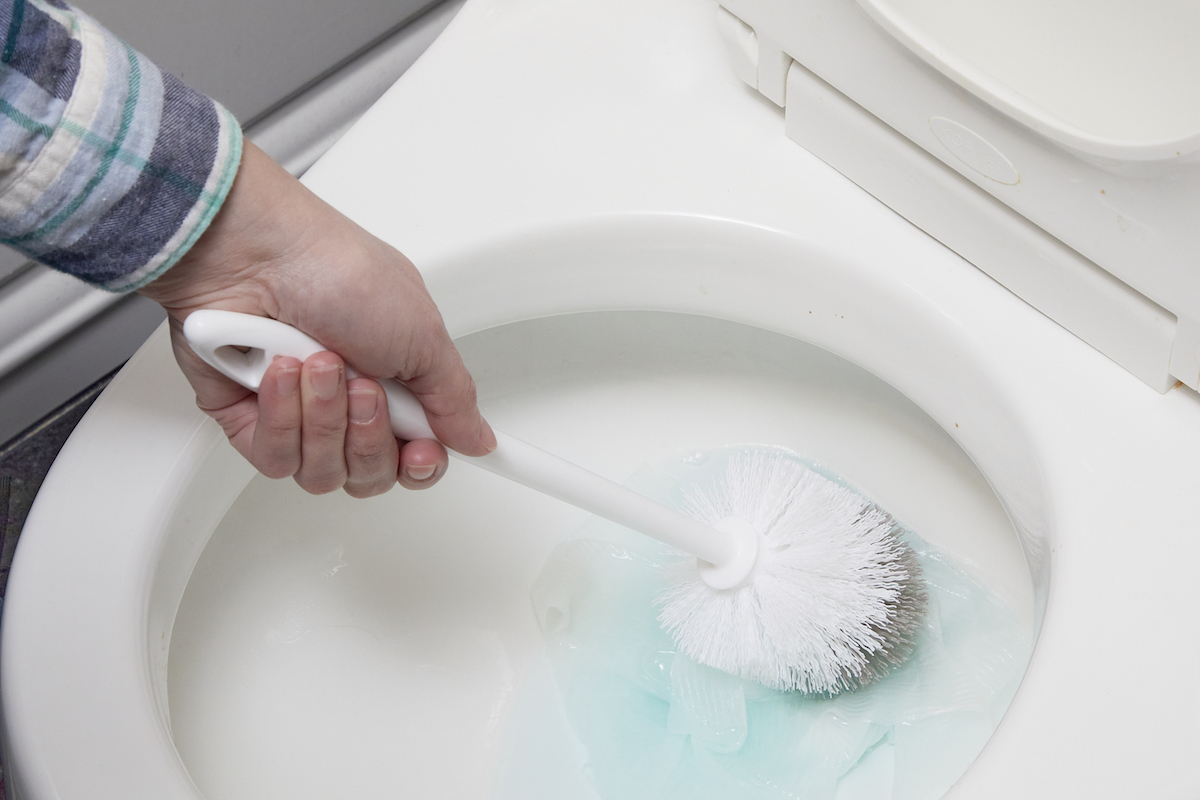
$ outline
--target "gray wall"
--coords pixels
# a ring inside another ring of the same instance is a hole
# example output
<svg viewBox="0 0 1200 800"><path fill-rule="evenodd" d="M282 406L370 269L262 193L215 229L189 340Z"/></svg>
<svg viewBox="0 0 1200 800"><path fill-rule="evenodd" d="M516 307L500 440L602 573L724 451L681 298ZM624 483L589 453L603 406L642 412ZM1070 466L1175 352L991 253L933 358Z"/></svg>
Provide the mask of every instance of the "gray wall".
<svg viewBox="0 0 1200 800"><path fill-rule="evenodd" d="M135 47L196 88L218 99L236 114L256 143L296 174L300 174L414 61L459 9L463 0L208 0L82 0L82 8ZM137 295L117 299L25 261L14 252L0 248L0 446L126 360L164 316L157 306Z"/></svg>
<svg viewBox="0 0 1200 800"><path fill-rule="evenodd" d="M394 30L437 0L77 0L77 5L123 39L189 85L219 100L245 124Z"/></svg>
<svg viewBox="0 0 1200 800"><path fill-rule="evenodd" d="M327 73L391 33L439 0L206 0L75 0L74 4L184 82L221 102L244 124L248 124ZM0 247L0 283L21 269L27 260L9 249Z"/></svg>

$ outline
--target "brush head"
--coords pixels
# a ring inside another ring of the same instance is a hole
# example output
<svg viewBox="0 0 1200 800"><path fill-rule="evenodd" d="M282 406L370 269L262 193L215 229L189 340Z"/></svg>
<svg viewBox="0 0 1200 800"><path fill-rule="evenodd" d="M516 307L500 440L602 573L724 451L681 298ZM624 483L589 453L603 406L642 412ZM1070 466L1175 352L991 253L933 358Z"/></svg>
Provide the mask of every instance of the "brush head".
<svg viewBox="0 0 1200 800"><path fill-rule="evenodd" d="M912 653L915 635L926 610L927 594L914 551L900 538L896 520L866 498L808 468L786 452L763 450L735 456L716 485L688 492L686 512L710 524L732 517L748 521L760 535L758 562L748 579L738 587L717 591L704 582L694 559L683 559L668 567L670 588L662 595L660 620L682 651L698 662L777 690L832 695L869 685L903 662Z"/></svg>

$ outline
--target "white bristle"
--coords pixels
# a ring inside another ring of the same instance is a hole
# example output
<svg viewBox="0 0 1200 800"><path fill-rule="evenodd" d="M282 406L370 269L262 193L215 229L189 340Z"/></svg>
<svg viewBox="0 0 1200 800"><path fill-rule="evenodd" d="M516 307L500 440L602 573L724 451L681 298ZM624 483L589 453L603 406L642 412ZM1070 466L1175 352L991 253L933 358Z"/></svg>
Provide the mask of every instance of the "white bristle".
<svg viewBox="0 0 1200 800"><path fill-rule="evenodd" d="M824 477L781 452L766 450L733 457L720 485L688 493L688 513L711 524L730 515L748 520L763 537L758 564L747 585L723 591L713 590L700 579L695 559L683 559L669 567L670 587L660 599L663 609L659 618L683 652L698 662L775 689L818 694L834 694L869 684L903 661L912 650L912 638L923 614L927 598L914 553L899 537L896 522L870 501Z"/></svg>

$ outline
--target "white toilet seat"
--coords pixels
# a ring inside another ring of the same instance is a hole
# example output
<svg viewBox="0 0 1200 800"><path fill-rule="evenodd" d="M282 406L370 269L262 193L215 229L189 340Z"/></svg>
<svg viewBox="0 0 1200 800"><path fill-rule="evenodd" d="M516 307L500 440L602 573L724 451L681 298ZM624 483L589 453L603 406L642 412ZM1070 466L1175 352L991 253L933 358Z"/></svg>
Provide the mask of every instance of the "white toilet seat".
<svg viewBox="0 0 1200 800"><path fill-rule="evenodd" d="M519 319L596 309L636 308L704 314L772 329L818 344L869 369L905 393L951 433L989 477L1031 548L1046 558L1030 569L1051 571L1040 640L1020 692L988 747L949 796L961 798L1187 796L1200 782L1189 760L1200 744L1194 724L1200 696L1191 679L1200 644L1190 637L1189 587L1200 551L1189 503L1200 469L1200 402L1187 390L1158 395L784 138L778 111L745 89L727 68L706 1L473 0L423 59L305 179L316 191L419 264L454 336ZM199 796L171 744L165 694L166 647L175 608L204 541L251 475L194 406L160 331L103 396L63 452L26 527L5 610L2 661L6 761L19 798L72 800L104 794L161 800Z"/></svg>

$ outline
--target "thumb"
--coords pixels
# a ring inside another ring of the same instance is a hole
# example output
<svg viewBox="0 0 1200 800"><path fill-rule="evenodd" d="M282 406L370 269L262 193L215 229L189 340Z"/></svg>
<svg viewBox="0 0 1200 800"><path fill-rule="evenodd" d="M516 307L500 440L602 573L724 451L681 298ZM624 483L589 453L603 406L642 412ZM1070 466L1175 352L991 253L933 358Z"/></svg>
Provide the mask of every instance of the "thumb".
<svg viewBox="0 0 1200 800"><path fill-rule="evenodd" d="M496 436L478 409L475 383L448 336L436 344L426 369L414 376L405 379L398 377L412 391L424 408L431 428L440 441L449 448L466 456L482 456L496 449Z"/></svg>

